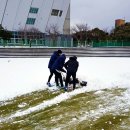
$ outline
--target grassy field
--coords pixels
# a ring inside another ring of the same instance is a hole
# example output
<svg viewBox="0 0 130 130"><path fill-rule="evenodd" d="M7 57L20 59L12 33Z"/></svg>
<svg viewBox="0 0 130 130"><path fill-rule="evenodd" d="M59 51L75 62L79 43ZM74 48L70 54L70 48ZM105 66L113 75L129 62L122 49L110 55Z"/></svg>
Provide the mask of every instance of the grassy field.
<svg viewBox="0 0 130 130"><path fill-rule="evenodd" d="M0 130L55 130L53 129L60 130L130 130L130 105L126 96L127 90L128 89L118 88L119 87L111 89L105 89L98 91L91 91L83 93L76 94L71 96L68 95L74 92L63 92L62 90L53 92L48 90L41 90L30 93L16 97L10 100L0 102ZM58 101L57 102L58 97L62 97L62 95L64 100ZM80 89L75 90L80 92Z"/></svg>

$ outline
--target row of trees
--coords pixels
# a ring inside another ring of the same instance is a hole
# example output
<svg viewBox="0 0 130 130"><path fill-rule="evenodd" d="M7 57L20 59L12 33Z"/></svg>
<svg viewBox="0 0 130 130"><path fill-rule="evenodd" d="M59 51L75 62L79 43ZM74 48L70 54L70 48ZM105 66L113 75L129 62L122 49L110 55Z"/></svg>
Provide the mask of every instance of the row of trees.
<svg viewBox="0 0 130 130"><path fill-rule="evenodd" d="M18 32L17 35L18 35L22 38L29 38L31 39L35 38L35 39L40 37L35 37L42 34L50 35L54 40L59 34L60 36L60 33L57 25L52 25L48 27L47 27L45 31L45 33L40 32L37 28L33 28L33 27L29 29L21 29L16 32ZM5 39L3 40L7 40L13 37L14 38L14 36L12 35L15 35L10 32L11 31L5 30L0 24L0 38Z"/></svg>
<svg viewBox="0 0 130 130"><path fill-rule="evenodd" d="M95 41L97 42L103 40L101 41L110 40L125 40L130 41L130 23L127 23L123 25L115 28L113 29L109 32L106 30L102 30L98 28L90 29L90 27L86 24L77 24L71 28L71 32L70 34L73 38L74 41L78 43L82 43L86 42L88 45L91 41ZM46 34L48 34L54 42L55 41L57 40L57 36L61 34L60 33L58 29L58 26L56 25L51 25L50 27L46 28ZM0 38L4 39L2 40L7 40L11 38L12 37L13 37L11 33L12 32L10 32L6 30L0 25ZM20 30L21 33L22 31L25 35L26 32L36 33L41 34L41 32L37 29L33 28L29 30ZM24 34L23 36L25 36Z"/></svg>
<svg viewBox="0 0 130 130"><path fill-rule="evenodd" d="M76 24L76 25L72 27L71 32L72 35L74 40L75 41L79 43L85 43L83 42L90 43L92 41L97 41L95 42L110 40L121 40L130 41L130 23L127 23L123 25L113 29L109 32L106 30L102 30L98 28L90 29L87 24Z"/></svg>

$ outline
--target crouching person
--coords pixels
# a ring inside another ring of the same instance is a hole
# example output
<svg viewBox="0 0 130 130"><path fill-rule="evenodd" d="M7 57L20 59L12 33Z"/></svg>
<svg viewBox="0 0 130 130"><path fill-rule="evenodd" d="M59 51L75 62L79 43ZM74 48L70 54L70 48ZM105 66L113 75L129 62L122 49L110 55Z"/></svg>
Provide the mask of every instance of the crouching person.
<svg viewBox="0 0 130 130"><path fill-rule="evenodd" d="M65 88L64 88L66 92L68 89L68 84L70 81L71 75L73 79L73 91L75 89L76 83L76 73L78 69L79 63L77 60L77 57L75 56L71 57L69 59L65 64L66 65L64 65L67 71L66 79L65 84Z"/></svg>
<svg viewBox="0 0 130 130"><path fill-rule="evenodd" d="M55 75L55 78L56 86L58 86L59 88L59 80L61 85L60 87L63 87L64 87L62 77L61 72L66 72L63 68L65 61L66 57L65 54L61 54L63 55L60 55L52 66L52 71Z"/></svg>

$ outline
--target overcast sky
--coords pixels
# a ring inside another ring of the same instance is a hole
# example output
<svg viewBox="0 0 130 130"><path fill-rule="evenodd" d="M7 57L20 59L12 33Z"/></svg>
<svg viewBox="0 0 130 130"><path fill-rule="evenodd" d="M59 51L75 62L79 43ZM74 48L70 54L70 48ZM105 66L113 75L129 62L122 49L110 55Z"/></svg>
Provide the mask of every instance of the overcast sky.
<svg viewBox="0 0 130 130"><path fill-rule="evenodd" d="M71 25L74 25L78 23L88 24L91 28L95 27L99 27L101 29L106 29L110 30L115 24L115 19L124 19L127 21L125 22L130 22L130 0L71 0Z"/></svg>

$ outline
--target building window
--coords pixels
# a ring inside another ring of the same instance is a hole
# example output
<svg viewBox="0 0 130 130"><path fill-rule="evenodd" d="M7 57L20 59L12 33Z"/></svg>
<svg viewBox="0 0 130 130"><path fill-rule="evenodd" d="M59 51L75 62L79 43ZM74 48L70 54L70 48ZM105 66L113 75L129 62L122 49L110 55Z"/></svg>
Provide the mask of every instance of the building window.
<svg viewBox="0 0 130 130"><path fill-rule="evenodd" d="M38 8L31 7L29 11L29 13L38 13Z"/></svg>
<svg viewBox="0 0 130 130"><path fill-rule="evenodd" d="M30 24L34 25L35 24L35 20L37 19L33 18L27 18L26 24Z"/></svg>
<svg viewBox="0 0 130 130"><path fill-rule="evenodd" d="M61 17L63 11L61 10L60 9L59 17Z"/></svg>
<svg viewBox="0 0 130 130"><path fill-rule="evenodd" d="M51 15L58 16L59 12L60 11L56 9L52 9Z"/></svg>
<svg viewBox="0 0 130 130"><path fill-rule="evenodd" d="M57 16L61 17L63 12L62 10L52 9L51 15L56 16Z"/></svg>

